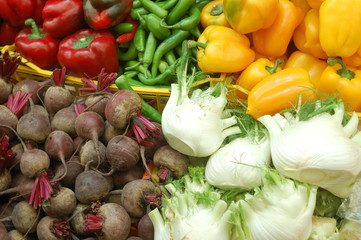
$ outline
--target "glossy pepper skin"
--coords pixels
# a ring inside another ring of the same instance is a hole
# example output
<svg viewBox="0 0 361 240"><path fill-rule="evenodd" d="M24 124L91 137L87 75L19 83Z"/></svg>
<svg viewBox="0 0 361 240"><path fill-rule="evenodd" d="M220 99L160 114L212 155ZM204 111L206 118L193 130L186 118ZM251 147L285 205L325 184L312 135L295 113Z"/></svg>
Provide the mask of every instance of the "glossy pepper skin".
<svg viewBox="0 0 361 240"><path fill-rule="evenodd" d="M83 0L83 8L85 20L88 25L92 28L96 30L108 29L109 28L116 25L122 21L129 14L133 4L133 0Z"/></svg>
<svg viewBox="0 0 361 240"><path fill-rule="evenodd" d="M328 65L326 61L324 60L319 59L310 54L299 51L294 51L289 57L286 62L284 68L302 68L308 71L310 78L311 81L315 87L318 83L323 72Z"/></svg>
<svg viewBox="0 0 361 240"><path fill-rule="evenodd" d="M210 2L203 7L201 11L201 24L203 28L205 28L210 25L216 25L228 27L231 27L226 18L223 9L223 0L215 0Z"/></svg>
<svg viewBox="0 0 361 240"><path fill-rule="evenodd" d="M270 75L277 72L281 71L282 69L280 65L282 65L283 61L279 59L274 62L273 62L266 58L259 58L248 66L246 69L244 69L237 79L235 84L240 86L248 90L249 91L257 84L265 78ZM247 95L241 91L237 91L237 95L239 98L246 99Z"/></svg>
<svg viewBox="0 0 361 240"><path fill-rule="evenodd" d="M266 0L268 1L260 0L223 0L224 11L226 18L233 29L240 33L244 34L253 32L262 29L270 27L276 18L278 11L278 4L279 0Z"/></svg>
<svg viewBox="0 0 361 240"><path fill-rule="evenodd" d="M302 9L297 7L291 2L287 0L279 0L279 6L278 14L275 20L271 26L266 29L262 29L252 33L252 37L255 50L260 53L266 56L272 57L276 57L281 56L286 53L287 48L292 38L294 31L298 25L303 21L304 13Z"/></svg>
<svg viewBox="0 0 361 240"><path fill-rule="evenodd" d="M10 24L11 26L16 27L25 27L24 21L29 18L33 18L37 24L42 24L42 10L45 4L46 0L0 0L0 17Z"/></svg>
<svg viewBox="0 0 361 240"><path fill-rule="evenodd" d="M300 68L287 68L271 75L267 77L253 87L248 96L248 104L246 112L256 119L264 115L273 115L285 109L291 108L292 106L296 104L299 99L300 94L302 94L302 101L310 101L314 100L314 92L309 88L313 88L313 85L310 80L308 72L304 69Z"/></svg>
<svg viewBox="0 0 361 240"><path fill-rule="evenodd" d="M9 45L13 44L15 40L16 35L20 32L21 28L12 26L8 23L7 22L3 22L0 26L0 46Z"/></svg>
<svg viewBox="0 0 361 240"><path fill-rule="evenodd" d="M32 27L23 28L15 38L15 47L17 52L22 56L39 67L45 69L52 70L57 64L57 55L59 43L58 39L50 37L47 33L44 33L43 29L37 26L33 19L28 19L24 22L27 25Z"/></svg>
<svg viewBox="0 0 361 240"><path fill-rule="evenodd" d="M80 0L48 0L45 5L42 11L43 17L43 30L51 36L57 38L62 38L77 31L85 26L84 16L83 11L83 2Z"/></svg>
<svg viewBox="0 0 361 240"><path fill-rule="evenodd" d="M89 29L82 29L66 37L59 43L58 61L61 66L65 66L68 71L78 76L84 76L90 78L96 77L100 73L102 68L105 68L105 72L109 73L118 72L119 66L116 43L112 34L108 30L96 31Z"/></svg>
<svg viewBox="0 0 361 240"><path fill-rule="evenodd" d="M245 35L241 34L230 28L216 25L209 25L202 33L198 40L198 44L205 44L202 46L198 46L198 53L197 57L198 65L202 71L217 73L215 72L221 72L228 73L241 71L254 61L255 57L255 52L250 47L250 41Z"/></svg>
<svg viewBox="0 0 361 240"><path fill-rule="evenodd" d="M320 92L333 96L337 91L337 96L345 102L345 106L347 107L349 111L361 111L361 100L360 96L361 88L361 71L354 68L347 67L341 59L335 58L329 58L327 61L329 65L323 72L316 88Z"/></svg>
<svg viewBox="0 0 361 240"><path fill-rule="evenodd" d="M361 44L360 30L361 22L361 1L357 0L325 0L322 4L319 10L320 28L320 32L319 37L322 48L329 57L350 57L356 52Z"/></svg>
<svg viewBox="0 0 361 240"><path fill-rule="evenodd" d="M315 9L319 9L321 5L325 0L307 0L308 3L311 8Z"/></svg>
<svg viewBox="0 0 361 240"><path fill-rule="evenodd" d="M308 53L318 58L324 59L328 58L321 46L319 38L319 13L318 9L310 9L306 14L302 22L295 30L293 37L293 41L295 45L300 51Z"/></svg>
<svg viewBox="0 0 361 240"><path fill-rule="evenodd" d="M295 6L296 6L302 9L305 13L309 11L312 8L309 5L309 4L307 0L291 0L291 2L293 2Z"/></svg>

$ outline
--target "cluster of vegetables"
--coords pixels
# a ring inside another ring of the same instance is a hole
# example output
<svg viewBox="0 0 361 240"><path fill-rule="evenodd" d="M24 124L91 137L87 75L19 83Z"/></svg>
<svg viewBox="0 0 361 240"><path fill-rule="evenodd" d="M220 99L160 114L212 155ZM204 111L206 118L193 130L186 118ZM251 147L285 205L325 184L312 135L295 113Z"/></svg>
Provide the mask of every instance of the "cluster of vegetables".
<svg viewBox="0 0 361 240"><path fill-rule="evenodd" d="M11 76L20 62L20 57L5 52L0 59L1 68L0 89L1 100L0 111L0 153L1 239L106 239L110 240L131 239L153 239L153 226L146 212L160 206L162 192L156 181L152 182L143 174L150 166L158 169L159 181L165 181L169 178L183 176L187 171L189 159L168 145L162 133L161 125L143 116L144 110L144 102L136 92L126 89L113 92L107 89L117 77L117 73L109 74L102 70L97 82L87 79L88 86L82 89L84 93L80 96L73 96L69 90L63 87L66 76L66 68L54 69L51 79L40 82L28 78L17 83ZM149 171L148 176L153 174Z"/></svg>

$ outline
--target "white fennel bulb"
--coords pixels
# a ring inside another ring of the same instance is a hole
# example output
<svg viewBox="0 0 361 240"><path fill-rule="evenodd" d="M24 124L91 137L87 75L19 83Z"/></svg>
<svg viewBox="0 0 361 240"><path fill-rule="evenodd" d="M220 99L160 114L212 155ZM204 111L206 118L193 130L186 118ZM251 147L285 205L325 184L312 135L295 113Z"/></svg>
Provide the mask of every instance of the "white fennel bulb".
<svg viewBox="0 0 361 240"><path fill-rule="evenodd" d="M262 187L255 189L255 195L246 194L245 199L238 202L241 207L246 229L245 232L249 232L253 240L307 240L312 231L312 217L316 202L316 198L317 188L309 186L303 183L296 183L292 180L281 177L280 175L270 170L264 178Z"/></svg>
<svg viewBox="0 0 361 240"><path fill-rule="evenodd" d="M262 116L258 120L269 130L272 161L276 169L282 174L288 177L324 188L339 197L344 198L348 196L352 191L352 187L361 171L361 149L359 144L351 139L350 135L356 131L349 126L354 126L355 119L358 119L355 113L348 124L343 128L341 123L344 111L343 103L339 103L335 109L335 114L332 115L326 112L316 115L306 120L300 121L297 117L293 118L286 114L287 121L280 120L280 115L273 117L269 115Z"/></svg>
<svg viewBox="0 0 361 240"><path fill-rule="evenodd" d="M336 226L337 222L336 219L332 218L326 217L313 216L312 221L312 231L311 235L308 240L337 240L339 239L339 235L338 230Z"/></svg>
<svg viewBox="0 0 361 240"><path fill-rule="evenodd" d="M227 103L226 94L227 90L223 83L219 83L214 87L210 87L204 91L197 89L193 91L191 97L188 96L189 90L189 82L191 82L193 77L184 75L178 77L178 83L171 84L171 94L162 114L162 131L169 145L178 151L186 155L196 157L205 157L209 156L217 150L221 145L226 137L239 131L239 127L231 127L237 123L235 116L224 118L224 110Z"/></svg>
<svg viewBox="0 0 361 240"><path fill-rule="evenodd" d="M205 175L208 182L213 185L222 189L230 189L235 188L243 190L250 190L260 185L264 168L269 166L271 156L270 151L270 145L268 137L264 137L260 140L256 141L248 137L240 138L240 137L233 140L229 143L223 146L210 156L206 164Z"/></svg>

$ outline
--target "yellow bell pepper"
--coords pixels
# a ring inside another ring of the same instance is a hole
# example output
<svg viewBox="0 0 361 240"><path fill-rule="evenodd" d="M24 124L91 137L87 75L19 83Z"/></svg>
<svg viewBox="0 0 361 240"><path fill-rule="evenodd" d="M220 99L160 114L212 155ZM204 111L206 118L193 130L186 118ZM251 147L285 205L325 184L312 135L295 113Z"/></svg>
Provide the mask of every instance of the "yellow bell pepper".
<svg viewBox="0 0 361 240"><path fill-rule="evenodd" d="M278 59L274 62L273 62L268 59L264 58L259 58L261 59L258 59L252 63L240 74L235 83L235 85L238 85L250 91L252 88L266 77L282 70L281 65L285 62L282 60ZM240 91L237 91L237 96L242 99L246 99L248 95Z"/></svg>
<svg viewBox="0 0 361 240"><path fill-rule="evenodd" d="M325 0L322 4L319 10L320 30L319 36L321 45L323 49L329 57L350 57L356 52L361 44L360 26L361 26L361 0Z"/></svg>
<svg viewBox="0 0 361 240"><path fill-rule="evenodd" d="M308 2L308 0L291 0L294 4L296 6L302 9L305 13L308 12L311 8Z"/></svg>
<svg viewBox="0 0 361 240"><path fill-rule="evenodd" d="M358 51L351 56L349 57L342 57L342 59L347 66L356 67L360 67L361 65L361 54L360 56L361 52L360 50L361 48L361 44L360 47Z"/></svg>
<svg viewBox="0 0 361 240"><path fill-rule="evenodd" d="M256 119L264 115L273 115L285 109L290 108L296 104L299 99L299 95L302 94L302 101L314 101L314 96L313 85L310 80L308 72L304 69L300 68L287 68L271 75L265 78L255 86L253 87L248 96L248 104L246 112Z"/></svg>
<svg viewBox="0 0 361 240"><path fill-rule="evenodd" d="M311 8L315 9L319 9L321 5L325 0L307 0L308 3Z"/></svg>
<svg viewBox="0 0 361 240"><path fill-rule="evenodd" d="M227 19L233 29L242 34L250 33L258 30L270 27L276 18L278 10L278 4L279 0L266 0L268 1L260 0L223 0L224 12Z"/></svg>
<svg viewBox="0 0 361 240"><path fill-rule="evenodd" d="M231 27L227 20L223 11L223 0L215 0L210 2L203 7L201 11L201 25L205 28L210 25L218 25L227 27Z"/></svg>
<svg viewBox="0 0 361 240"><path fill-rule="evenodd" d="M319 38L319 11L316 9L310 9L306 14L302 22L295 30L293 37L293 41L295 45L300 51L308 53L318 58L327 59L327 56L321 46Z"/></svg>
<svg viewBox="0 0 361 240"><path fill-rule="evenodd" d="M188 42L190 47L198 46L198 53L197 57L198 65L202 71L217 73L219 72L228 73L238 72L241 71L254 61L255 53L250 47L250 41L245 35L241 34L230 28L216 25L209 25L202 33L197 42L191 40Z"/></svg>
<svg viewBox="0 0 361 240"><path fill-rule="evenodd" d="M310 81L316 86L324 70L328 65L325 60L321 60L315 57L310 54L299 51L294 51L289 57L285 64L284 68L292 68L297 67L302 68L308 71L310 77Z"/></svg>
<svg viewBox="0 0 361 240"><path fill-rule="evenodd" d="M252 38L255 50L260 53L269 56L276 57L281 56L286 53L289 44L292 38L295 28L303 21L304 13L302 9L297 7L291 2L287 0L279 0L279 9L278 14L274 22L270 27L266 29L262 29L252 33Z"/></svg>
<svg viewBox="0 0 361 240"><path fill-rule="evenodd" d="M328 95L332 95L337 94L337 97L343 100L345 104L349 111L361 111L361 99L360 95L361 91L361 71L351 67L348 68L343 61L337 58L329 58L327 61L330 66L325 69L322 74L319 82L316 88L319 91Z"/></svg>

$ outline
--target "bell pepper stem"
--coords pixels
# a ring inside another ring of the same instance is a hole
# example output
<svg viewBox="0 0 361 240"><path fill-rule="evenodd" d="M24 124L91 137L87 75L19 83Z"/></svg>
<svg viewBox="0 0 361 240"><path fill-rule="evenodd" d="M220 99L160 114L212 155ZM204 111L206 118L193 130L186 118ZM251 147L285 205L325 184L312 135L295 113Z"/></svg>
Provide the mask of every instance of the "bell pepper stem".
<svg viewBox="0 0 361 240"><path fill-rule="evenodd" d="M197 46L205 49L207 46L209 42L208 40L206 43L203 43L192 40L188 40L187 45L188 48L192 48L197 47Z"/></svg>
<svg viewBox="0 0 361 240"><path fill-rule="evenodd" d="M337 74L339 74L342 78L346 78L350 80L351 80L355 77L355 73L348 69L347 68L346 64L340 59L338 58L329 58L328 57L327 62L330 66L333 66L338 63L339 64L340 64L342 68L338 70L337 69Z"/></svg>
<svg viewBox="0 0 361 240"><path fill-rule="evenodd" d="M271 75L275 73L278 67L284 63L284 60L278 59L277 58L273 67L266 66L265 68Z"/></svg>
<svg viewBox="0 0 361 240"><path fill-rule="evenodd" d="M47 34L42 34L39 29L36 23L33 18L29 18L25 20L25 25L27 26L31 26L32 30L32 33L30 34L28 34L28 38L31 39L36 39L43 38L47 36Z"/></svg>
<svg viewBox="0 0 361 240"><path fill-rule="evenodd" d="M213 6L211 12L210 10L210 15L213 16L218 16L222 14L223 12L223 5L219 4L217 4Z"/></svg>

